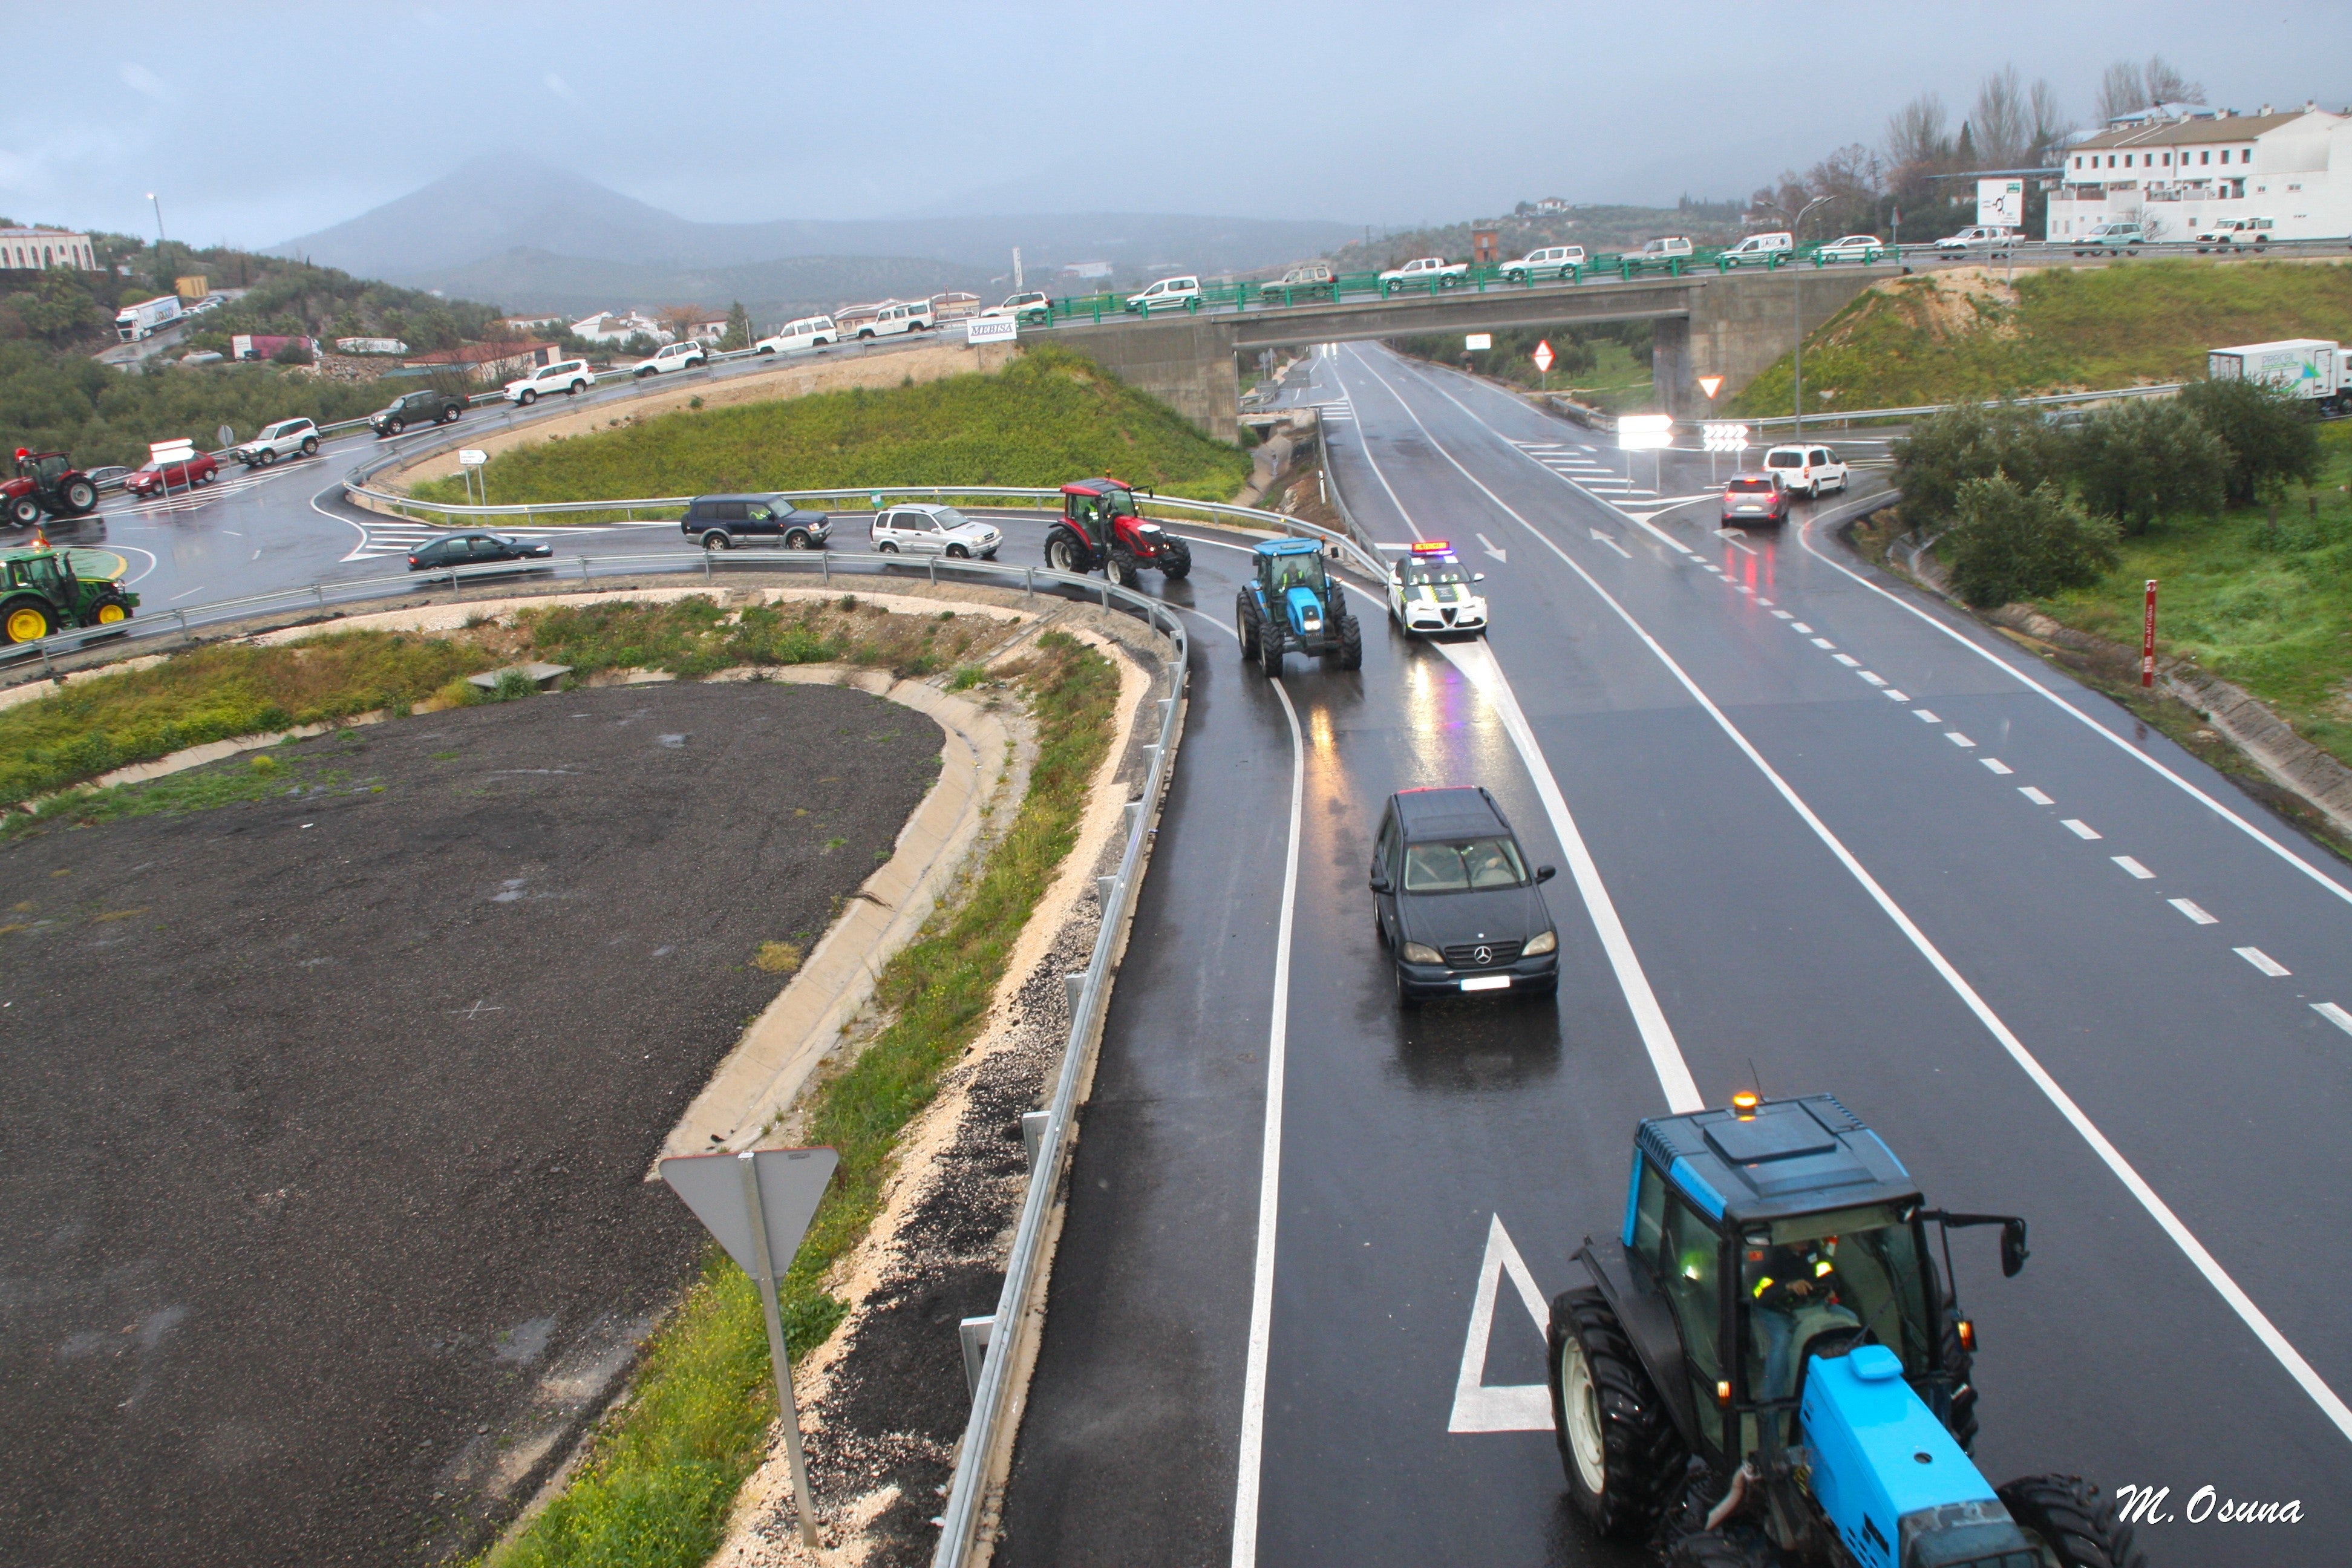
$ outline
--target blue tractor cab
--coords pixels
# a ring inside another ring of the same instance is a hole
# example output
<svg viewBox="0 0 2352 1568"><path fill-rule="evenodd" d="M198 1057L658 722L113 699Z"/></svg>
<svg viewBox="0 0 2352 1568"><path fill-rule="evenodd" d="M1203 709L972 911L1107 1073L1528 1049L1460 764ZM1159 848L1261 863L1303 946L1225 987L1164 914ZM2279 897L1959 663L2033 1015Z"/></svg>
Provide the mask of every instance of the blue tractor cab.
<svg viewBox="0 0 2352 1568"><path fill-rule="evenodd" d="M1307 539L1282 539L1259 542L1253 554L1253 577L1237 593L1235 628L1244 659L1255 659L1269 678L1280 674L1284 653L1290 648L1324 658L1327 667L1349 671L1361 668L1361 626L1345 603L1345 588L1328 574L1319 542Z"/></svg>
<svg viewBox="0 0 2352 1568"><path fill-rule="evenodd" d="M1563 1293L1551 1307L1549 1373L1557 1436L1572 1500L1602 1534L1656 1539L1677 1568L1737 1568L1790 1561L1891 1568L2122 1568L2143 1563L2112 1500L2075 1477L2028 1477L1994 1489L1969 1458L1976 1430L1975 1334L1950 1286L1950 1230L1998 1226L2004 1275L2014 1276L2028 1257L2023 1219L1931 1210L1906 1168L1876 1133L1832 1095L1773 1101L1743 1093L1727 1108L1650 1119L1639 1124L1620 1234L1576 1254L1591 1282Z"/></svg>

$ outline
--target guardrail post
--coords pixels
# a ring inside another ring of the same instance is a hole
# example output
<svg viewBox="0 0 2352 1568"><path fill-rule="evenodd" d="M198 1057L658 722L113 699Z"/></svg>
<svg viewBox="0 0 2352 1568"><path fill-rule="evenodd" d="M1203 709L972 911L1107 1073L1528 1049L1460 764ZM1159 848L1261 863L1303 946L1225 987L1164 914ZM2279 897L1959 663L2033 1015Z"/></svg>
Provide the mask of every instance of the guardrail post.
<svg viewBox="0 0 2352 1568"><path fill-rule="evenodd" d="M1051 1117L1050 1110L1041 1109L1024 1112L1021 1118L1021 1130L1026 1152L1028 1168L1034 1173L1037 1166L1041 1142Z"/></svg>
<svg viewBox="0 0 2352 1568"><path fill-rule="evenodd" d="M1033 602L1035 596L1034 577L1034 567L1024 568L1024 598Z"/></svg>
<svg viewBox="0 0 2352 1568"><path fill-rule="evenodd" d="M1075 972L1065 974L1066 995L1074 1030L1076 1023L1080 1000L1083 991L1086 976L1083 972Z"/></svg>
<svg viewBox="0 0 2352 1568"><path fill-rule="evenodd" d="M590 565L589 559L583 555L578 558L581 568L583 580L584 583L590 579Z"/></svg>
<svg viewBox="0 0 2352 1568"><path fill-rule="evenodd" d="M976 1399L979 1384L992 1340L994 1320L992 1316L968 1317L960 1321L959 1332L964 1369L967 1380L968 1400ZM1033 1169L1035 1163L1035 1147L1031 1145L1031 1163ZM1024 1138L1026 1134L1026 1124L1024 1117Z"/></svg>
<svg viewBox="0 0 2352 1568"><path fill-rule="evenodd" d="M314 583L313 589L320 608L323 611L326 606L326 602L322 584Z"/></svg>
<svg viewBox="0 0 2352 1568"><path fill-rule="evenodd" d="M193 640L186 612L183 609L174 612L179 621L184 642Z"/></svg>
<svg viewBox="0 0 2352 1568"><path fill-rule="evenodd" d="M830 556L829 550L820 552L821 572L822 580L828 584L830 581Z"/></svg>
<svg viewBox="0 0 2352 1568"><path fill-rule="evenodd" d="M936 570L938 556L926 556L927 578L931 585L936 586L937 582Z"/></svg>
<svg viewBox="0 0 2352 1568"><path fill-rule="evenodd" d="M711 580L713 573L711 558L714 552L705 549L702 552L705 568L707 582Z"/></svg>
<svg viewBox="0 0 2352 1568"><path fill-rule="evenodd" d="M43 639L38 646L45 676L53 681L57 679L50 656L47 639Z"/></svg>

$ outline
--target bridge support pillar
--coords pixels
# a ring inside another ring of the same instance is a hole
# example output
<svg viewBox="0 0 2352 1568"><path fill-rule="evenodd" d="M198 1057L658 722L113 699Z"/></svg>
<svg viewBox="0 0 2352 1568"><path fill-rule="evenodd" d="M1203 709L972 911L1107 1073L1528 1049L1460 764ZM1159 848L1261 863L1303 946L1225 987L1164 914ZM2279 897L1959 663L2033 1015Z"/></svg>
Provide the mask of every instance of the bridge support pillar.
<svg viewBox="0 0 2352 1568"><path fill-rule="evenodd" d="M1154 321L1130 321L1100 325L1075 324L1055 330L1046 341L1066 343L1125 383L1164 402L1213 438L1238 446L1240 386L1235 360L1235 331L1232 318L1198 318L1172 321L1164 317Z"/></svg>
<svg viewBox="0 0 2352 1568"><path fill-rule="evenodd" d="M1876 279L1861 269L1815 268L1806 266L1710 278L1690 292L1687 320L1657 321L1653 374L1660 406L1679 419L1705 418L1796 346L1800 321L1808 335L1870 287ZM1698 386L1699 377L1720 374L1725 381L1712 405ZM1808 394L1808 414L1822 406Z"/></svg>

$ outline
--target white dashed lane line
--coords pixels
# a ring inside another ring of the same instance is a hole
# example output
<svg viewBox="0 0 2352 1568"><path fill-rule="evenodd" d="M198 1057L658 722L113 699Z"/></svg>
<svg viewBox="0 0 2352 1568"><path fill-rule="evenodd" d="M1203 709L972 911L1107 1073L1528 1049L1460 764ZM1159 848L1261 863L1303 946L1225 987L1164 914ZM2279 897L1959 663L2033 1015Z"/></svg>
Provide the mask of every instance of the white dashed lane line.
<svg viewBox="0 0 2352 1568"><path fill-rule="evenodd" d="M1989 770L1999 775L2011 775L2014 771L1999 759L1987 757L1979 759Z"/></svg>
<svg viewBox="0 0 2352 1568"><path fill-rule="evenodd" d="M2336 1026L2348 1033L2352 1033L2352 1015L2332 1002L2312 1004L2313 1009Z"/></svg>
<svg viewBox="0 0 2352 1568"><path fill-rule="evenodd" d="M2111 857L2112 861L2134 879L2142 880L2154 879L2156 874L2132 857L2127 855Z"/></svg>
<svg viewBox="0 0 2352 1568"><path fill-rule="evenodd" d="M2034 804L2041 805L2050 805L2054 804L2053 799L2034 785L2019 786L2019 792Z"/></svg>
<svg viewBox="0 0 2352 1568"><path fill-rule="evenodd" d="M2199 925L2219 924L2219 920L2188 898L2172 898L2168 900L2169 905Z"/></svg>
<svg viewBox="0 0 2352 1568"><path fill-rule="evenodd" d="M2085 841L2099 840L2103 836L2082 820L2075 818L2062 819L2062 825Z"/></svg>
<svg viewBox="0 0 2352 1568"><path fill-rule="evenodd" d="M1975 742L1961 732L1954 731L1946 732L1945 738L1958 747L1964 749L1974 749Z"/></svg>
<svg viewBox="0 0 2352 1568"><path fill-rule="evenodd" d="M1930 710L1923 708L1913 710L1914 715L1922 721L1930 724L1937 724L1942 722L1941 719Z"/></svg>
<svg viewBox="0 0 2352 1568"><path fill-rule="evenodd" d="M2236 953L2265 975L2273 978L2289 976L2292 972L2255 946L2240 946L2233 949Z"/></svg>

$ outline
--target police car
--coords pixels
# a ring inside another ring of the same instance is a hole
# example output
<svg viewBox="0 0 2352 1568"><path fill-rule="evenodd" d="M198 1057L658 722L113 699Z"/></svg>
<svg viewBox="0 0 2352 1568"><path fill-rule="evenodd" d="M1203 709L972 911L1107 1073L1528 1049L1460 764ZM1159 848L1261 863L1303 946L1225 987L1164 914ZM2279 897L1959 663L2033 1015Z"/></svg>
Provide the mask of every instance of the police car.
<svg viewBox="0 0 2352 1568"><path fill-rule="evenodd" d="M1392 568L1388 581L1388 599L1392 618L1408 634L1439 634L1456 631L1484 633L1488 624L1486 599L1473 592L1471 584L1483 580L1484 574L1466 572L1451 544L1444 541L1416 542Z"/></svg>

